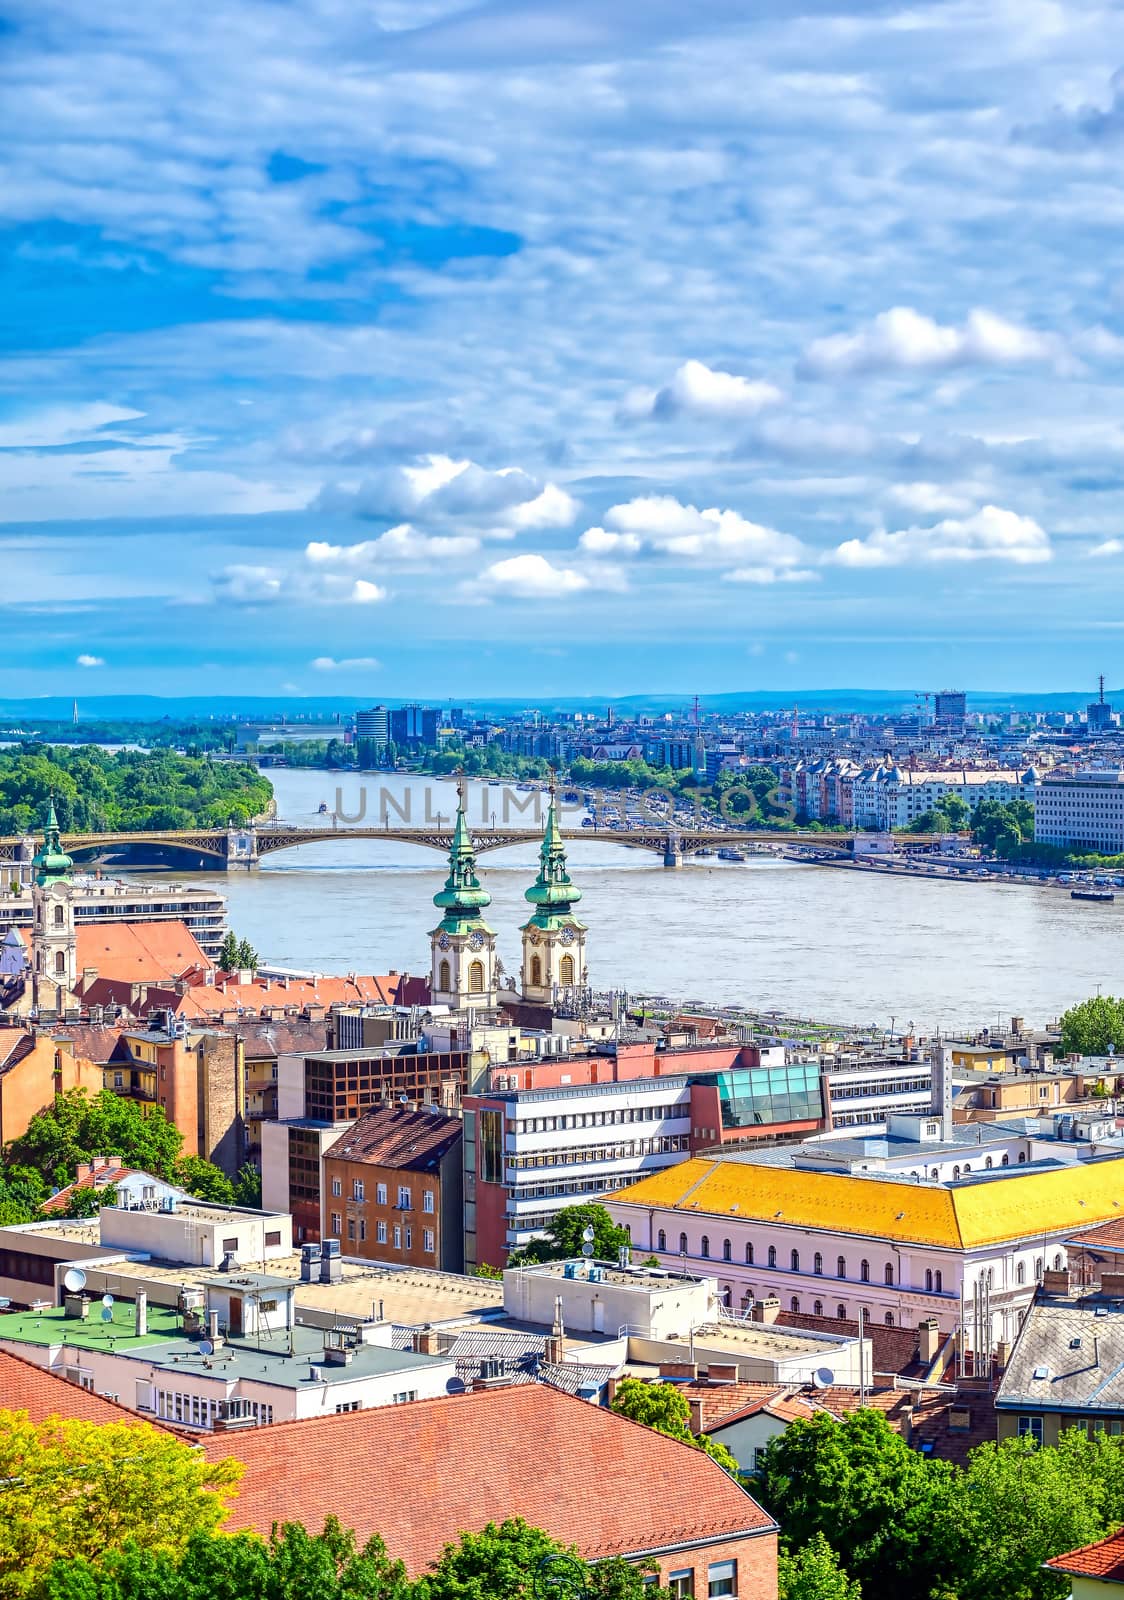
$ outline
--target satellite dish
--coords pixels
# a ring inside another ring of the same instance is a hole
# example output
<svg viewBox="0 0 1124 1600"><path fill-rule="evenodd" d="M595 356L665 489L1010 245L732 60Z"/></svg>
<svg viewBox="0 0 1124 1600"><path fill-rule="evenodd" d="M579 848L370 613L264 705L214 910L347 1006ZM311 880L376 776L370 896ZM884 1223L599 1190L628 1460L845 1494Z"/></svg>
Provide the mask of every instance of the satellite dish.
<svg viewBox="0 0 1124 1600"><path fill-rule="evenodd" d="M445 1391L449 1394L460 1394L466 1392L466 1386L464 1382L461 1378L454 1376L448 1380Z"/></svg>
<svg viewBox="0 0 1124 1600"><path fill-rule="evenodd" d="M112 1306L108 1307L103 1307L101 1314L101 1320L108 1323L112 1321L113 1315Z"/></svg>
<svg viewBox="0 0 1124 1600"><path fill-rule="evenodd" d="M67 1270L63 1278L63 1286L69 1292L76 1293L84 1288L87 1280L85 1272L80 1267L74 1267Z"/></svg>
<svg viewBox="0 0 1124 1600"><path fill-rule="evenodd" d="M833 1386L835 1382L835 1374L833 1370L822 1366L814 1373L812 1381L814 1387L819 1391Z"/></svg>
<svg viewBox="0 0 1124 1600"><path fill-rule="evenodd" d="M594 1253L594 1247L592 1243L587 1242L582 1244L582 1253L584 1257L592 1257Z"/></svg>
<svg viewBox="0 0 1124 1600"><path fill-rule="evenodd" d="M111 1294L107 1293L102 1296L102 1302L103 1307L110 1309L114 1306L114 1298Z"/></svg>
<svg viewBox="0 0 1124 1600"><path fill-rule="evenodd" d="M582 1237L585 1242L592 1243L595 1238L595 1230L592 1225L587 1225L583 1231Z"/></svg>
<svg viewBox="0 0 1124 1600"><path fill-rule="evenodd" d="M208 1339L204 1339L200 1343L198 1347L200 1354L205 1357L212 1355L214 1352L214 1345L212 1341Z"/></svg>

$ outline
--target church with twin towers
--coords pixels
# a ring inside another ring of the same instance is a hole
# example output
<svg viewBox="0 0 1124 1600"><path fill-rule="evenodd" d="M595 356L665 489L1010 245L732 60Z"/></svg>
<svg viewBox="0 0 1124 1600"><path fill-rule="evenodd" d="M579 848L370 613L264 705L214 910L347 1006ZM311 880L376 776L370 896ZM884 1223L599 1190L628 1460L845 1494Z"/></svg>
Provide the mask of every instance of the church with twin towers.
<svg viewBox="0 0 1124 1600"><path fill-rule="evenodd" d="M497 955L496 936L483 915L492 898L478 879L475 851L466 815L464 787L461 783L449 860L449 874L433 902L442 913L440 923L431 931L431 1002L457 1009L493 1009L498 1003L502 967ZM547 1005L569 992L586 986L585 944L586 928L572 910L582 895L568 875L565 847L558 821L556 793L552 787L541 847L538 876L524 893L533 910L521 928L522 958L518 990L525 1001Z"/></svg>

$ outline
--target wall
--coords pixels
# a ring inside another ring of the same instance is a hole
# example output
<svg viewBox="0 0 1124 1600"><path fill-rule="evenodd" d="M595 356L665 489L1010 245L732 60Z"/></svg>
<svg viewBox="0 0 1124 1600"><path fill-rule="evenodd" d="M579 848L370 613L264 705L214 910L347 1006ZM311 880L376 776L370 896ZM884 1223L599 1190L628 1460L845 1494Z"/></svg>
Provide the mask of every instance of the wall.
<svg viewBox="0 0 1124 1600"><path fill-rule="evenodd" d="M757 1451L762 1450L776 1437L785 1431L786 1423L765 1411L761 1410L728 1426L709 1430L709 1436L721 1443L733 1454L739 1465L746 1472L754 1472Z"/></svg>
<svg viewBox="0 0 1124 1600"><path fill-rule="evenodd" d="M458 1182L453 1199L455 1214L450 1210L449 1197L444 1194L440 1167L422 1171L325 1156L323 1163L322 1196L322 1238L340 1238L342 1254L348 1258L415 1266L432 1270L442 1267L442 1227L453 1232L458 1243L463 1267L463 1214L458 1200L460 1187ZM410 1209L401 1209L397 1203L399 1187L410 1190ZM458 1176L462 1154L459 1138L453 1150ZM356 1180L363 1185L363 1199L354 1198L353 1187ZM433 1211L425 1212L424 1197L432 1194ZM425 1249L426 1232L433 1236L433 1250ZM379 1240L380 1224L387 1234L384 1243ZM380 1184L385 1190L385 1202L378 1199ZM341 1193L333 1193L337 1183Z"/></svg>
<svg viewBox="0 0 1124 1600"><path fill-rule="evenodd" d="M214 1267L220 1265L229 1240L235 1240L234 1253L241 1266L288 1255L292 1252L292 1224L287 1213L275 1215L231 1211L221 1215L184 1202L175 1212L126 1211L107 1206L100 1211L100 1233L102 1246L143 1253L159 1260ZM274 1243L266 1244L266 1234L278 1236Z"/></svg>
<svg viewBox="0 0 1124 1600"><path fill-rule="evenodd" d="M32 1117L52 1103L57 1092L64 1092L74 1087L85 1087L94 1095L102 1088L102 1068L71 1053L63 1042L40 1034L26 1057L0 1076L0 1144L24 1135ZM13 1030L6 1035L9 1049L14 1048L20 1036Z"/></svg>
<svg viewBox="0 0 1124 1600"><path fill-rule="evenodd" d="M689 1570L694 1574L693 1593L697 1600L706 1600L708 1592L708 1573L710 1565L731 1560L737 1562L736 1600L777 1600L777 1534L768 1532L738 1540L730 1540L655 1558L659 1568L661 1586L665 1585L673 1573Z"/></svg>
<svg viewBox="0 0 1124 1600"><path fill-rule="evenodd" d="M504 1273L504 1305L509 1315L547 1327L554 1322L556 1298L561 1298L565 1329L614 1335L625 1326L641 1335L662 1338L677 1334L682 1336L715 1316L716 1286L714 1279L691 1281L674 1280L663 1288L643 1281L635 1286L614 1279L615 1273L600 1281L564 1277L561 1272L540 1272L511 1268Z"/></svg>

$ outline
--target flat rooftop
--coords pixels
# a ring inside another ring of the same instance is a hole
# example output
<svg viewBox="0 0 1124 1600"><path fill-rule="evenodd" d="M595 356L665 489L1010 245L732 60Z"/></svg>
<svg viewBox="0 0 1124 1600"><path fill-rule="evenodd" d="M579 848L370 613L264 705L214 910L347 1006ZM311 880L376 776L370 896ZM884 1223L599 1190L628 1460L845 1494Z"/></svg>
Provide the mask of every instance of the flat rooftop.
<svg viewBox="0 0 1124 1600"><path fill-rule="evenodd" d="M296 1390L311 1383L332 1384L447 1364L449 1357L432 1357L409 1350L371 1344L358 1344L345 1365L325 1361L323 1331L297 1325L292 1331L292 1355L289 1351L289 1329L224 1343L212 1355L203 1356L199 1341L184 1335L179 1316L173 1311L149 1306L149 1333L138 1338L133 1332L134 1307L129 1301L114 1305L115 1321L107 1323L100 1320L100 1303L93 1302L89 1322L66 1316L63 1307L0 1317L0 1338L38 1347L69 1345L81 1350L108 1352L137 1359L148 1369L158 1367L226 1383L239 1379Z"/></svg>
<svg viewBox="0 0 1124 1600"><path fill-rule="evenodd" d="M655 1269L643 1267L623 1268L616 1263L578 1258L578 1262L559 1260L506 1269L516 1276L546 1277L586 1283L591 1281L601 1282L648 1293L658 1290L674 1289L703 1283L707 1279L693 1274L684 1274L668 1269ZM599 1270L599 1278L591 1280L586 1270L587 1266ZM566 1268L576 1266L580 1270L567 1273Z"/></svg>

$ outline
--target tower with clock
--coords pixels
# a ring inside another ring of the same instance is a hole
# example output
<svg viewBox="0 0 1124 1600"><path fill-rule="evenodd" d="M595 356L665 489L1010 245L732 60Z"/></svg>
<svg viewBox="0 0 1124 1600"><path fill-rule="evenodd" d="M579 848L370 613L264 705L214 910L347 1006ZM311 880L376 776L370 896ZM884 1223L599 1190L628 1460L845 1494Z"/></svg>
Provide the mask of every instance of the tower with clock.
<svg viewBox="0 0 1124 1600"><path fill-rule="evenodd" d="M431 934L431 997L433 1002L457 1008L494 1008L497 1001L497 985L495 935L481 915L491 898L477 878L475 853L465 813L465 796L462 784L449 858L449 873L442 890L434 896L434 903L442 912L441 921Z"/></svg>
<svg viewBox="0 0 1124 1600"><path fill-rule="evenodd" d="M524 999L548 1005L558 992L586 986L588 977L585 962L585 925L574 915L573 907L581 898L581 893L568 876L565 848L558 821L556 796L552 787L540 856L540 868L536 880L525 892L525 898L535 909L522 930L522 963L521 986Z"/></svg>
<svg viewBox="0 0 1124 1600"><path fill-rule="evenodd" d="M61 848L58 822L52 800L48 809L42 846L33 859L32 995L35 1006L41 1010L63 1012L75 986L77 975L77 959L75 917L75 888L70 877L72 860Z"/></svg>

